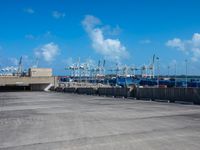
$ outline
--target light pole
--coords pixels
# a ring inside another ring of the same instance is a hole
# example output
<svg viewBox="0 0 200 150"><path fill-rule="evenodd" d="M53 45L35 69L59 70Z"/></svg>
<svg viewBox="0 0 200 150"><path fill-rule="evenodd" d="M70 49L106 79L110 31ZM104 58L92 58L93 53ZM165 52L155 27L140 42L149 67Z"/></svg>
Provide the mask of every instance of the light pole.
<svg viewBox="0 0 200 150"><path fill-rule="evenodd" d="M176 67L176 61L175 64L175 88L177 83L176 84L176 80L177 68L176 69L177 65Z"/></svg>
<svg viewBox="0 0 200 150"><path fill-rule="evenodd" d="M157 63L157 86L159 89L159 77L160 73L159 66L159 57L156 57Z"/></svg>
<svg viewBox="0 0 200 150"><path fill-rule="evenodd" d="M167 67L168 71L168 77L169 79L170 70L170 66Z"/></svg>
<svg viewBox="0 0 200 150"><path fill-rule="evenodd" d="M188 70L188 61L189 60L185 59L185 69L186 73L185 71L186 74L185 79L186 85L186 89L188 86L187 82L188 80L188 76L187 78Z"/></svg>

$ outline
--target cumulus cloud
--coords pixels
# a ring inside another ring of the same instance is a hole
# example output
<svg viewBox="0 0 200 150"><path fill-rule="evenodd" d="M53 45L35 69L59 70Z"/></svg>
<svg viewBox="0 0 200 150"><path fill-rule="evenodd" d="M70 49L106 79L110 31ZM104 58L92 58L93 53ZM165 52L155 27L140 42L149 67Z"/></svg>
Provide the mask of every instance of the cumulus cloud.
<svg viewBox="0 0 200 150"><path fill-rule="evenodd" d="M174 39L167 41L166 45L170 47L179 49L180 50L185 50L185 44L182 40L178 38L174 38Z"/></svg>
<svg viewBox="0 0 200 150"><path fill-rule="evenodd" d="M119 39L115 39L105 38L103 31L104 27L101 28L98 26L102 24L100 20L97 18L93 16L89 15L87 15L82 22L82 24L85 30L88 34L92 42L92 46L96 52L102 55L107 59L111 60L112 61L120 61L120 60L128 57L128 53L125 46L124 47Z"/></svg>
<svg viewBox="0 0 200 150"><path fill-rule="evenodd" d="M59 54L59 50L60 50L58 45L52 42L45 44L40 47L36 49L35 48L35 53L36 57L40 58L42 57L45 61L50 63L51 62L53 61L55 57Z"/></svg>
<svg viewBox="0 0 200 150"><path fill-rule="evenodd" d="M56 19L64 18L65 17L65 13L64 12L54 11L52 12L52 16Z"/></svg>
<svg viewBox="0 0 200 150"><path fill-rule="evenodd" d="M194 34L191 41L195 48L196 47L200 47L200 34L198 33L194 33Z"/></svg>
<svg viewBox="0 0 200 150"><path fill-rule="evenodd" d="M118 24L116 27L112 28L111 26L107 25L103 27L102 26L102 31L103 31L105 35L114 36L119 35L122 31L122 30L119 26Z"/></svg>
<svg viewBox="0 0 200 150"><path fill-rule="evenodd" d="M166 42L166 46L168 46L172 48L175 48L184 52L188 54L189 55L190 55L192 61L199 61L200 57L200 33L194 33L191 39L189 40L183 40L179 38L175 38Z"/></svg>
<svg viewBox="0 0 200 150"><path fill-rule="evenodd" d="M31 14L34 14L36 12L31 8L26 8L25 7L24 12Z"/></svg>

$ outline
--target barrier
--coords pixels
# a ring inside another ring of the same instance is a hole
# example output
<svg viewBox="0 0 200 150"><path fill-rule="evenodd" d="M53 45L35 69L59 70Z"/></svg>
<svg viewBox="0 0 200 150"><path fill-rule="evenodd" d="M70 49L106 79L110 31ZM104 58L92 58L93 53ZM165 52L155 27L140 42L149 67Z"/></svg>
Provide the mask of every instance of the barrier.
<svg viewBox="0 0 200 150"><path fill-rule="evenodd" d="M31 91L30 86L18 86L12 85L14 86L8 85L10 86L0 86L0 92L10 92L23 91Z"/></svg>
<svg viewBox="0 0 200 150"><path fill-rule="evenodd" d="M198 88L130 88L110 87L101 87L97 88L89 87L76 87L78 88L73 87L69 87L63 88L64 87L59 87L55 90L59 92L64 92L82 94L93 95L97 95L97 94L101 96L103 95L106 96L123 97L127 98L128 97L132 97L138 99L160 100L166 100L172 102L179 101L188 102L192 102L195 104L200 104L200 89Z"/></svg>
<svg viewBox="0 0 200 150"><path fill-rule="evenodd" d="M76 93L76 88L74 87L66 87L68 88L64 88L63 91L69 93Z"/></svg>
<svg viewBox="0 0 200 150"><path fill-rule="evenodd" d="M97 89L96 88L88 87L79 87L78 89L77 87L76 93L81 94L94 95L98 94L97 93Z"/></svg>
<svg viewBox="0 0 200 150"><path fill-rule="evenodd" d="M62 87L58 87L54 90L57 92L63 92L64 90L64 88Z"/></svg>
<svg viewBox="0 0 200 150"><path fill-rule="evenodd" d="M200 104L200 89L196 88L137 88L136 91L136 97L137 99L141 99L162 100L169 100L171 102L179 101L188 102L192 102L196 104Z"/></svg>
<svg viewBox="0 0 200 150"><path fill-rule="evenodd" d="M64 92L62 91L69 93L85 94L90 95L98 95L96 94L101 95L109 96L120 97L133 97L132 89L131 91L130 88L126 88L112 87L101 87L97 88L89 87L77 87L79 88L71 87L65 87L67 88L62 89L64 88L57 88L57 91Z"/></svg>
<svg viewBox="0 0 200 150"><path fill-rule="evenodd" d="M124 97L126 98L131 96L131 92L130 88L125 88L115 87L107 88L102 87L98 88L98 94L101 95L109 96L120 97Z"/></svg>

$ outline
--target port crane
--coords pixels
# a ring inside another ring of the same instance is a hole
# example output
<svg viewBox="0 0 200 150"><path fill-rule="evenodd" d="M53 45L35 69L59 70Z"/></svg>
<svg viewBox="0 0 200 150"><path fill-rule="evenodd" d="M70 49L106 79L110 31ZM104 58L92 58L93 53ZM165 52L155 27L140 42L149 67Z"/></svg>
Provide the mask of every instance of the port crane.
<svg viewBox="0 0 200 150"><path fill-rule="evenodd" d="M89 63L80 63L80 57L78 61L78 62L70 66L65 68L66 70L70 70L70 72L71 76L76 77L89 77L94 78L101 77L105 76L106 71L105 66L106 62L104 59L102 62L99 60L96 66L92 65ZM108 71L111 71L111 74L115 74L117 78L117 76L125 76L123 77L132 76L136 76L136 72L139 71L140 71L141 77L148 78L154 78L154 65L156 57L154 53L152 59L148 65L145 65L145 64L139 67L133 66L126 66L128 65L121 66L120 67L118 63L116 63L114 69L108 69Z"/></svg>
<svg viewBox="0 0 200 150"><path fill-rule="evenodd" d="M150 74L150 78L154 78L155 74L154 76L155 72L154 65L155 61L155 57L156 57L154 53L152 60L152 62L150 64L148 70L149 68Z"/></svg>
<svg viewBox="0 0 200 150"><path fill-rule="evenodd" d="M151 79L154 78L154 70L155 72L154 68L155 58L155 56L156 58L155 53L152 58L152 60L149 65L145 65L141 66L140 71L141 69L141 76L144 77L150 77Z"/></svg>
<svg viewBox="0 0 200 150"><path fill-rule="evenodd" d="M18 64L17 75L18 76L22 76L23 70L22 66L23 68L22 63L22 56L21 56Z"/></svg>

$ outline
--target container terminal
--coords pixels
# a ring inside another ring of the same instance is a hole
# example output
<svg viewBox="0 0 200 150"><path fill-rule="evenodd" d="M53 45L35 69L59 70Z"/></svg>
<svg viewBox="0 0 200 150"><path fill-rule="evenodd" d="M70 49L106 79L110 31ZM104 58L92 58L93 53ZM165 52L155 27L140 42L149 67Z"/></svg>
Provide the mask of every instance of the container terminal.
<svg viewBox="0 0 200 150"><path fill-rule="evenodd" d="M67 76L53 76L51 68L39 68L37 64L35 67L28 68L27 71L23 68L23 61L22 56L19 60L18 67L15 68L13 67L2 68L0 71L1 74L0 79L0 90L3 91L21 90L28 91L47 91L52 90L86 94L106 95L115 96L139 98L156 99L166 99L173 103L178 100L189 101L198 104L200 100L199 95L200 77L196 76L189 76L186 74L182 76L174 74L175 75L168 75L170 74L164 76L160 74L160 68L159 57L153 55L152 60L148 65L143 65L139 67L135 66L120 65L116 63L115 67L109 68L109 66L106 66L106 60L101 61L99 60L96 65L83 62L82 64L79 57L78 61L70 66L66 66L65 68ZM187 67L186 72L187 74Z"/></svg>
<svg viewBox="0 0 200 150"><path fill-rule="evenodd" d="M169 150L173 149L180 150L199 150L200 146L200 112L199 105L193 104L200 104L200 98L199 77L193 76L163 76L154 74L154 69L143 75L144 70L136 70L131 73L123 68L119 67L112 70L112 74L107 72L100 63L95 67L91 69L86 69L82 66L70 66L65 68L70 74L66 76L53 76L51 68L42 68L36 67L30 68L26 72L22 67L22 61L20 61L18 68L3 69L0 78L0 149L5 150L41 150L45 149L52 150L64 150L68 149L81 150L85 149L92 150L100 150L123 149L130 150L134 149L143 150L141 149L157 150L164 149ZM125 66L128 71L132 67Z"/></svg>

